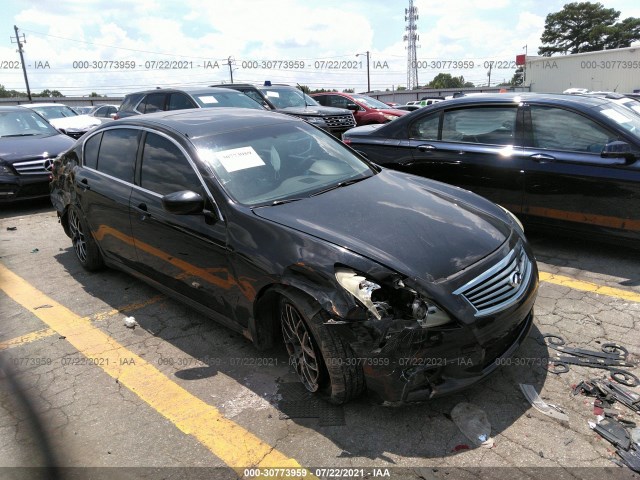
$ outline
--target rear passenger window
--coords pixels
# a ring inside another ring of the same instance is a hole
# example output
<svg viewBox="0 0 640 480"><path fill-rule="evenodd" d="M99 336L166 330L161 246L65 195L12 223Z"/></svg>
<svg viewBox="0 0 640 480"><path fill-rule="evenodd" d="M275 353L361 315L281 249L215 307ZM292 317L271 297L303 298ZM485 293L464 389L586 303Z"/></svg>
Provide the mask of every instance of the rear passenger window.
<svg viewBox="0 0 640 480"><path fill-rule="evenodd" d="M102 133L93 136L87 140L84 144L84 157L83 166L93 169L97 169L98 155L100 144L102 137Z"/></svg>
<svg viewBox="0 0 640 480"><path fill-rule="evenodd" d="M98 159L98 171L133 184L134 176L134 171L138 145L138 130L121 128L104 131L100 145Z"/></svg>
<svg viewBox="0 0 640 480"><path fill-rule="evenodd" d="M164 110L164 107L166 94L162 93L154 93L152 94L148 94L142 101L136 109L141 113L152 113L162 111Z"/></svg>
<svg viewBox="0 0 640 480"><path fill-rule="evenodd" d="M438 132L440 116L439 112L419 119L411 125L409 135L411 139L428 140L438 140Z"/></svg>
<svg viewBox="0 0 640 480"><path fill-rule="evenodd" d="M168 110L175 110L186 109L197 108L197 105L187 96L183 94L179 93L171 93L169 99Z"/></svg>
<svg viewBox="0 0 640 480"><path fill-rule="evenodd" d="M517 113L517 105L506 107L474 107L445 111L443 120L442 133L442 141L486 144L501 145L513 145Z"/></svg>
<svg viewBox="0 0 640 480"><path fill-rule="evenodd" d="M190 190L202 194L201 183L195 172L182 152L174 143L164 137L149 132L146 137L142 159L140 182L141 187L162 195L184 190Z"/></svg>
<svg viewBox="0 0 640 480"><path fill-rule="evenodd" d="M531 115L533 131L533 144L534 148L574 151L588 153L600 153L606 143L617 136L590 120L577 113L553 107L531 106Z"/></svg>

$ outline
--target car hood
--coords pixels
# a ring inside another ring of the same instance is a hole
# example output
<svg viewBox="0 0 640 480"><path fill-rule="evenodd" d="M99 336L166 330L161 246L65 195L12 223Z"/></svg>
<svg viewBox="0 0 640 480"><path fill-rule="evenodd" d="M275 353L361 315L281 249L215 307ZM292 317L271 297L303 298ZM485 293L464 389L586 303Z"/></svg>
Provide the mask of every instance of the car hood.
<svg viewBox="0 0 640 480"><path fill-rule="evenodd" d="M309 106L305 107L289 107L285 108L277 109L278 112L286 113L299 116L309 115L318 116L325 116L346 115L351 114L351 111L344 109L331 107L317 106Z"/></svg>
<svg viewBox="0 0 640 480"><path fill-rule="evenodd" d="M384 170L379 174L360 182L287 204L256 208L253 213L263 218L314 236L357 253L408 276L430 281L446 278L470 266L496 250L511 234L511 226L487 212L492 207L488 201L476 196L478 208L468 202L451 196L451 189L440 188L440 183L394 171Z"/></svg>
<svg viewBox="0 0 640 480"><path fill-rule="evenodd" d="M68 130L88 130L103 123L95 117L87 115L78 115L76 116L59 118L48 120L52 125L59 129Z"/></svg>
<svg viewBox="0 0 640 480"><path fill-rule="evenodd" d="M73 139L63 134L57 134L50 136L14 137L0 138L0 159L10 163L23 160L55 157L60 153L68 149L75 143Z"/></svg>
<svg viewBox="0 0 640 480"><path fill-rule="evenodd" d="M350 129L343 133L343 136L347 137L352 135L355 136L360 136L367 135L385 125L383 124L371 124L365 125L355 127Z"/></svg>
<svg viewBox="0 0 640 480"><path fill-rule="evenodd" d="M375 110L384 114L396 116L402 116L408 113L407 111L395 109L394 108L391 108L387 109L375 109Z"/></svg>

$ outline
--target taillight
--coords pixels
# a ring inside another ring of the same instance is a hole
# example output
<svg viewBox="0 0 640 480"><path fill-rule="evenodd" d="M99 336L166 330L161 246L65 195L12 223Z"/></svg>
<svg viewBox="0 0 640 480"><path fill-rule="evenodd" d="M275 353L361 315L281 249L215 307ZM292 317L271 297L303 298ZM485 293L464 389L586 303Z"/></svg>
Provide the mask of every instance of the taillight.
<svg viewBox="0 0 640 480"><path fill-rule="evenodd" d="M349 145L351 144L351 140L348 138L343 138L342 141L344 144Z"/></svg>
<svg viewBox="0 0 640 480"><path fill-rule="evenodd" d="M115 120L119 119L120 118L118 114L119 113L116 113L113 118Z"/></svg>

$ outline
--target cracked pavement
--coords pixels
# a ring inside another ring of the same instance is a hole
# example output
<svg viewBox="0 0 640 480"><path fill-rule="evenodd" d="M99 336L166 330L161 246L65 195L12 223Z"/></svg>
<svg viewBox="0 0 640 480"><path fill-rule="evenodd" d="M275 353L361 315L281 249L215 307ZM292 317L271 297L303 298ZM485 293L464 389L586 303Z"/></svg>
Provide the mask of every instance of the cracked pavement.
<svg viewBox="0 0 640 480"><path fill-rule="evenodd" d="M514 358L483 383L464 392L424 404L386 409L363 397L344 406L346 426L319 426L317 418L280 418L278 384L293 380L284 349L262 355L247 340L127 275L111 270L92 275L81 269L52 209L44 202L8 208L0 214L0 262L15 273L160 371L164 376L270 446L307 468L364 467L392 468L399 478L432 478L449 471L472 478L474 469L505 467L530 468L529 477L548 477L541 467L568 469L582 479L593 469L607 468L615 477L629 475L629 470L616 467L614 448L590 429L586 421L594 419L592 398L571 395L572 386L585 379L602 376L605 371L572 365L566 374L556 375L545 370L546 360L553 352L541 343L542 334L562 335L568 346L595 350L608 341L624 345L636 363L640 358L640 302L541 281L532 332ZM38 318L0 291L0 357L18 382L49 439L59 465L73 467L222 467L226 464L193 436L186 434L127 387L112 378ZM542 272L640 294L640 252L533 233L530 238ZM6 377L0 379L0 467L45 465L40 436L30 420L29 412ZM456 404L465 401L483 408L492 426L493 448L474 447L448 415ZM571 421L565 425L534 410L520 392L519 383L531 383L545 402L561 406ZM123 317L133 315L139 324L133 330L124 326ZM114 347L104 344L105 353Z"/></svg>

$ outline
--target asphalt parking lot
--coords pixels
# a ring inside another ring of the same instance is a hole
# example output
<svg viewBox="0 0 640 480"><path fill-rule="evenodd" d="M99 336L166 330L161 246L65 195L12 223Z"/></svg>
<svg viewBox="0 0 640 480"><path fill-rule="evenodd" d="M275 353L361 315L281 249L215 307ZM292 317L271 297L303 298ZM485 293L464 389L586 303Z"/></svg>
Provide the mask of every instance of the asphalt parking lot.
<svg viewBox="0 0 640 480"><path fill-rule="evenodd" d="M338 408L311 399L298 388L284 349L266 354L258 352L247 340L125 274L111 270L90 274L81 268L51 206L45 201L6 207L0 213L0 353L4 375L0 380L0 476L30 478L45 471L20 468L62 465L61 477L96 478L184 478L200 474L205 478L312 476L332 478L470 478L503 474L510 478L545 478L561 474L567 478L633 478L632 472L615 464L615 449L590 429L587 422L594 419L592 398L572 395L572 386L583 380L604 375L604 371L572 365L567 373L555 375L545 369L550 350L540 343L542 334L561 335L570 346L596 350L609 341L625 346L633 363L640 359L640 251L537 233L529 235L539 264L541 285L535 311L535 325L523 348L489 380L461 394L418 405L395 408L381 407L364 397ZM475 447L450 418L451 409L461 402L470 402L484 411L491 425L493 448ZM519 383L532 384L546 402L562 407L570 422L561 423L534 410L520 391ZM135 317L136 328L125 327L124 317Z"/></svg>

